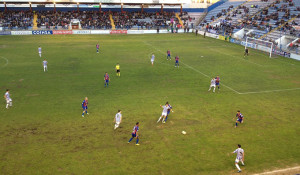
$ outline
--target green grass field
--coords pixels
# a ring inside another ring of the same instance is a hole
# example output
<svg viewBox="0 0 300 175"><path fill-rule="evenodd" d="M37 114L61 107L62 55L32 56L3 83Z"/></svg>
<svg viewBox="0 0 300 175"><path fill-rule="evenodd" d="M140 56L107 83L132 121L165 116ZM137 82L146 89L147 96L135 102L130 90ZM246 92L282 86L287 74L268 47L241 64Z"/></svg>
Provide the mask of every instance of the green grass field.
<svg viewBox="0 0 300 175"><path fill-rule="evenodd" d="M251 50L249 58L243 59L244 47L223 41L208 38L196 37L191 34L167 34L163 35L87 35L53 36L0 36L0 87L2 95L9 88L13 102L13 107L7 110L3 98L0 104L0 174L106 174L110 175L127 174L171 175L194 174L236 174L237 170L234 165L235 155L230 154L239 142L245 150L245 166L241 166L244 174L258 173L270 170L298 166L300 162L300 62L282 57L270 59L267 54ZM172 105L175 112L171 114L166 124L156 123L163 110L159 107L167 101ZM136 121L140 121L140 146L135 146L134 142L127 144ZM211 78L217 75L221 77L221 88L220 93L207 92ZM113 130L113 118L119 108L123 111L123 122L117 130ZM167 62L165 52L170 48L173 58L177 53L180 58L180 68L174 68L174 60ZM86 95L89 99L89 116L82 118L81 103ZM38 55L37 47L42 46L44 58L48 60L48 72L43 73L42 60ZM244 123L234 128L236 110L240 110L245 117ZM105 72L109 73L111 80L109 88L104 88L103 76ZM116 77L114 69L117 62L121 65L121 77ZM150 61L151 52L157 56L153 68ZM96 42L100 43L101 53L97 54L95 48ZM186 135L181 134L182 129L186 131Z"/></svg>

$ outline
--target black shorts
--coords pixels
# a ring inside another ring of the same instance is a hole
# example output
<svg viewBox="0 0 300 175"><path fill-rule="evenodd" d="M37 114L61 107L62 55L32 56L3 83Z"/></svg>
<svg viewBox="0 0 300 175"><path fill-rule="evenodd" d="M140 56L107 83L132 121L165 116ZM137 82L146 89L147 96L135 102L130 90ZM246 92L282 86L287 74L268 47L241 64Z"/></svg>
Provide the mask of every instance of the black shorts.
<svg viewBox="0 0 300 175"><path fill-rule="evenodd" d="M119 71L121 70L117 70L117 73L121 72Z"/></svg>

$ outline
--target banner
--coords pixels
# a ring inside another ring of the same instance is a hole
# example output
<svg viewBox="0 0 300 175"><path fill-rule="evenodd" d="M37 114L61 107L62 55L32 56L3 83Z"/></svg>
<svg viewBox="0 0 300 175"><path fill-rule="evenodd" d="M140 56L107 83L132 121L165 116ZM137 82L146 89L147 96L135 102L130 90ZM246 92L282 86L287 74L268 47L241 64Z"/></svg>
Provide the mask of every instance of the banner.
<svg viewBox="0 0 300 175"><path fill-rule="evenodd" d="M89 30L73 30L73 34L91 34L91 31Z"/></svg>
<svg viewBox="0 0 300 175"><path fill-rule="evenodd" d="M53 34L56 35L60 35L73 34L73 31L71 30L53 30Z"/></svg>
<svg viewBox="0 0 300 175"><path fill-rule="evenodd" d="M32 35L32 31L11 31L11 35Z"/></svg>
<svg viewBox="0 0 300 175"><path fill-rule="evenodd" d="M127 34L127 30L112 30L111 29L110 34Z"/></svg>
<svg viewBox="0 0 300 175"><path fill-rule="evenodd" d="M225 40L225 37L221 35L219 35L219 39L221 40Z"/></svg>
<svg viewBox="0 0 300 175"><path fill-rule="evenodd" d="M142 30L129 30L128 29L127 34L144 34L144 31Z"/></svg>
<svg viewBox="0 0 300 175"><path fill-rule="evenodd" d="M91 30L91 34L110 34L110 31L108 30Z"/></svg>
<svg viewBox="0 0 300 175"><path fill-rule="evenodd" d="M47 30L43 31L32 31L32 35L52 35L53 34L52 30Z"/></svg>
<svg viewBox="0 0 300 175"><path fill-rule="evenodd" d="M257 44L247 42L247 45L246 47L251 47L249 48L257 49ZM246 44L245 40L244 42L243 40L241 43L241 45L245 46Z"/></svg>
<svg viewBox="0 0 300 175"><path fill-rule="evenodd" d="M0 31L0 35L11 35L11 32L9 31Z"/></svg>
<svg viewBox="0 0 300 175"><path fill-rule="evenodd" d="M285 52L281 50L279 50L273 49L272 52L273 53L277 55L282 55L280 56L288 57L289 58L291 54L287 52Z"/></svg>

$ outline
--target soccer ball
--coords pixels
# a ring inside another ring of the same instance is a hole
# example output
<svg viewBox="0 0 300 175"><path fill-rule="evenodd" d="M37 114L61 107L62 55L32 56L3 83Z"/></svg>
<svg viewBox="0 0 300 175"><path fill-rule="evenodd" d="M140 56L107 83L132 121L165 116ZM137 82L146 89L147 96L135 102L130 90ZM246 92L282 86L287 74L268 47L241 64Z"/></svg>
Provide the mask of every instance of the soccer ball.
<svg viewBox="0 0 300 175"><path fill-rule="evenodd" d="M186 132L187 131L182 131L182 135L183 133L185 136Z"/></svg>

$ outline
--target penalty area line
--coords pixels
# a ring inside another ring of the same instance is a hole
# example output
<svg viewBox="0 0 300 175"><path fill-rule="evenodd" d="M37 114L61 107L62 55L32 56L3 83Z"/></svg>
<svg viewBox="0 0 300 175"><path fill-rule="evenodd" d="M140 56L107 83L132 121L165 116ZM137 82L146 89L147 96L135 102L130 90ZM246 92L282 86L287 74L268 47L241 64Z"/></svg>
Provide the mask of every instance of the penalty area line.
<svg viewBox="0 0 300 175"><path fill-rule="evenodd" d="M9 62L7 58L0 56L0 58L4 59L6 62L2 67L6 67L7 66Z"/></svg>
<svg viewBox="0 0 300 175"><path fill-rule="evenodd" d="M300 166L296 166L298 167L295 167L283 169L271 171L262 173L254 174L252 175L265 175L270 174L283 172L293 170L300 169Z"/></svg>
<svg viewBox="0 0 300 175"><path fill-rule="evenodd" d="M300 88L293 88L289 89L282 89L276 90L262 91L250 92L238 93L242 95L247 94L252 94L267 93L276 92L289 91L296 90L300 90Z"/></svg>
<svg viewBox="0 0 300 175"><path fill-rule="evenodd" d="M198 70L185 63L182 61L180 61L182 64L191 69L194 70L194 71L199 73L204 76L208 78L209 78L211 77ZM142 42L149 46L153 48L159 52L163 54L165 54L164 52L158 49L149 43L145 41ZM225 87L238 94L242 94L241 93L226 85L222 83L219 84L221 84Z"/></svg>

